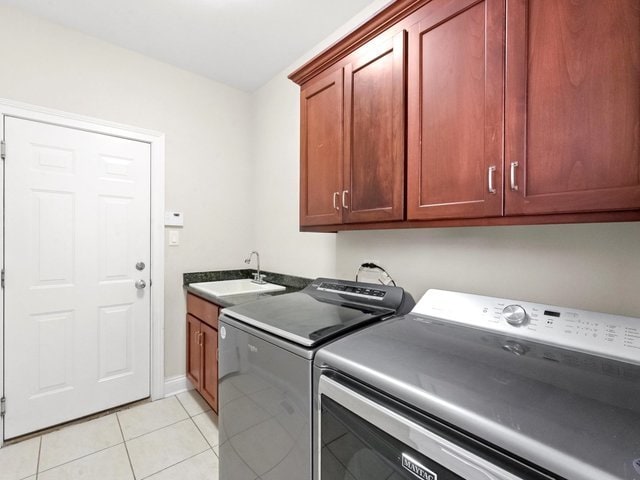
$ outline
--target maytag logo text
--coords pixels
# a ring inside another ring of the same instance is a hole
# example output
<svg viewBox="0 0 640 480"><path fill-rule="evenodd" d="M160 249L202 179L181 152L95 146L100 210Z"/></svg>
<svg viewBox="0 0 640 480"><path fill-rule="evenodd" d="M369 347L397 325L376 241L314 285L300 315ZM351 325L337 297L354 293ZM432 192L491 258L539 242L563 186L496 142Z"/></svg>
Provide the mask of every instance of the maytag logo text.
<svg viewBox="0 0 640 480"><path fill-rule="evenodd" d="M405 469L409 471L417 477L424 480L437 480L437 474L431 471L418 463L410 457L403 453L402 456L402 465Z"/></svg>

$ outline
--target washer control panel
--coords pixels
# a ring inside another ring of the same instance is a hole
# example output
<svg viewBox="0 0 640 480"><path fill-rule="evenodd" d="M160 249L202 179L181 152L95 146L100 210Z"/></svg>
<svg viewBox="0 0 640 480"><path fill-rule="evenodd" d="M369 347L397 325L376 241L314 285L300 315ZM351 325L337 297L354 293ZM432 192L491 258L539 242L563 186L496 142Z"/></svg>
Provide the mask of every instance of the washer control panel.
<svg viewBox="0 0 640 480"><path fill-rule="evenodd" d="M412 311L413 314L459 323L504 334L594 354L633 363L640 364L640 318L627 317L506 299L432 289L427 291Z"/></svg>

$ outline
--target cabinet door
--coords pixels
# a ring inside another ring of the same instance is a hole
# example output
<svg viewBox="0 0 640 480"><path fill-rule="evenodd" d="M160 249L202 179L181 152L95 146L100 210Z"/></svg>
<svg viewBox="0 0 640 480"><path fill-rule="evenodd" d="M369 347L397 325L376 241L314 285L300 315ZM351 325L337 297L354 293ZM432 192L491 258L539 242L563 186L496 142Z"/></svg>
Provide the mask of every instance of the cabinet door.
<svg viewBox="0 0 640 480"><path fill-rule="evenodd" d="M340 69L320 78L305 86L301 91L301 150L300 225L325 225L341 223L340 195L342 190L343 140L343 71Z"/></svg>
<svg viewBox="0 0 640 480"><path fill-rule="evenodd" d="M640 208L640 2L636 0L587 1L507 0L506 168L506 213L511 215L627 209Z"/></svg>
<svg viewBox="0 0 640 480"><path fill-rule="evenodd" d="M408 150L408 173L407 196L408 219L465 218L492 216L501 216L502 210L504 48L504 3L499 0L434 0L421 9L421 20L409 29Z"/></svg>
<svg viewBox="0 0 640 480"><path fill-rule="evenodd" d="M205 324L201 324L202 334L202 347L203 351L202 364L202 383L201 394L213 409L217 413L218 381L218 360L217 356L218 342L218 331Z"/></svg>
<svg viewBox="0 0 640 480"><path fill-rule="evenodd" d="M201 367L202 363L201 356L201 328L202 322L196 318L189 314L187 314L187 327L186 331L187 337L187 377L196 388L200 390L201 382Z"/></svg>
<svg viewBox="0 0 640 480"><path fill-rule="evenodd" d="M373 41L363 47L355 54L356 60L345 67L345 135L344 189L341 196L344 222L366 222L402 220L404 216L405 124L405 54L406 32L402 31L393 38L383 42Z"/></svg>

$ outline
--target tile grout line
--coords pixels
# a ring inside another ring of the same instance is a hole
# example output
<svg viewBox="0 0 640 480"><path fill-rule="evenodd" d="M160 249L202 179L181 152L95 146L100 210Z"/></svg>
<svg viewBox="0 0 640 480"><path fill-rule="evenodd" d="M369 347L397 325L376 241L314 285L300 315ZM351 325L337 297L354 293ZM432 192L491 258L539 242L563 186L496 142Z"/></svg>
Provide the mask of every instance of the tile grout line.
<svg viewBox="0 0 640 480"><path fill-rule="evenodd" d="M139 480L143 480L152 477L152 476L176 466L206 452L208 450L212 450L213 454L217 457L217 456L213 450L213 448L208 441L193 419L193 417L188 411L178 396L179 394L173 395L183 409L187 415L187 418L174 423L165 427L160 428L147 433L157 432L157 431L182 422L189 419L204 440L207 447L206 449L191 456L176 463L166 467L145 477ZM207 412L211 410L206 410L206 411L197 413L196 416ZM134 438L139 438L145 435L142 435ZM126 446L126 439L125 444Z"/></svg>
<svg viewBox="0 0 640 480"><path fill-rule="evenodd" d="M174 397L178 402L185 412L189 417L190 419L191 417L191 416L184 405L180 399L179 398L177 393Z"/></svg>
<svg viewBox="0 0 640 480"><path fill-rule="evenodd" d="M187 416L187 417L168 424L154 429L139 435L124 440L125 443L134 440L136 440L152 433L154 433L166 428L176 425L187 420L191 420L191 417ZM123 437L124 439L124 434Z"/></svg>
<svg viewBox="0 0 640 480"><path fill-rule="evenodd" d="M134 480L137 480L128 449L127 442L133 440L140 438L168 427L176 425L188 419L192 422L196 429L204 440L207 448L183 460L160 471L170 468L205 452L210 449L216 458L217 456L214 450L215 446L211 446L203 433L193 419L193 417L214 411L211 409L204 410L196 413L192 416L177 395L174 396L186 414L186 418L180 420L129 439L125 439L123 429L118 414L131 409L124 409L118 412L114 412L118 424L122 439L122 441L117 443L59 464L46 469L40 472L41 455L42 451L43 435L39 435L39 441L38 454L36 466L36 471L34 477L37 480L41 474L99 453L124 443L125 449ZM159 472L155 472L153 475Z"/></svg>
<svg viewBox="0 0 640 480"><path fill-rule="evenodd" d="M192 415L186 410L186 408L180 399L177 394L175 396L178 401L183 407L189 416L189 417L195 426L198 431L204 439L209 448L213 450L214 446L213 444L212 446L202 430L194 420L194 417L204 414L204 413L213 412L214 415L219 416L214 412L212 408ZM214 455L218 456L214 450ZM216 429L218 429L218 425L216 425ZM218 446L219 444L214 445Z"/></svg>
<svg viewBox="0 0 640 480"><path fill-rule="evenodd" d="M120 421L119 417L116 412L116 417L121 434L123 441L128 460L132 474L134 480L136 480L136 476L135 471L133 467L132 462L128 449L127 443L125 439L122 427Z"/></svg>
<svg viewBox="0 0 640 480"><path fill-rule="evenodd" d="M37 462L35 479L37 480L39 476L40 471L40 462L42 447L43 436L41 434L40 439L38 453L38 457Z"/></svg>
<svg viewBox="0 0 640 480"><path fill-rule="evenodd" d="M204 453L208 450L211 450L211 448L206 448L206 449L193 455L178 462L155 472L154 472L147 476L140 479L140 480L144 480L154 476L160 473L183 463L192 459ZM214 455L215 457L215 453L214 451Z"/></svg>
<svg viewBox="0 0 640 480"><path fill-rule="evenodd" d="M133 440L141 438L145 436L159 431L189 420L200 434L207 448L193 455L174 464L170 465L141 479L140 480L148 478L170 468L171 468L192 458L203 453L212 448L204 435L200 430L195 422L178 397L174 395L179 404L183 409L187 416L187 417L178 421L150 431L146 433L124 441L125 447L129 460L130 465L134 475L134 480L137 480L130 456L128 450L127 442ZM124 440L124 435L119 418L116 414L123 438ZM199 414L205 412L200 412ZM213 452L215 457L215 452Z"/></svg>
<svg viewBox="0 0 640 480"><path fill-rule="evenodd" d="M183 403L178 396L178 394L175 395L175 397L178 401L189 417L191 418L194 416L196 416L206 412L213 411L210 407L206 410L196 413L192 415L187 409Z"/></svg>
<svg viewBox="0 0 640 480"><path fill-rule="evenodd" d="M135 475L132 464L131 459L129 455L127 443L128 440L124 440L124 436L120 421L116 413L116 417L123 440L123 441L81 456L46 469L41 472L39 472L40 451L39 453L38 464L36 476L36 480L39 473L42 473L61 467L104 451L122 444L124 445L132 472L135 480L138 480ZM130 439L131 440L138 439L147 435L178 424L187 420L191 420L197 428L197 427L191 418L186 418L168 425L167 425ZM209 446L209 443L205 439L205 443ZM206 449L197 454L203 453Z"/></svg>
<svg viewBox="0 0 640 480"><path fill-rule="evenodd" d="M205 441L205 443L210 447L208 448L213 449L214 446L210 444L209 440L207 438L196 422L194 420L192 416L191 419L191 420L194 425ZM217 429L217 424L216 427Z"/></svg>
<svg viewBox="0 0 640 480"><path fill-rule="evenodd" d="M39 473L44 473L75 462L105 451L109 449L113 448L124 443L125 442L119 442L119 443L105 447L95 451L64 462L54 466L48 468Z"/></svg>

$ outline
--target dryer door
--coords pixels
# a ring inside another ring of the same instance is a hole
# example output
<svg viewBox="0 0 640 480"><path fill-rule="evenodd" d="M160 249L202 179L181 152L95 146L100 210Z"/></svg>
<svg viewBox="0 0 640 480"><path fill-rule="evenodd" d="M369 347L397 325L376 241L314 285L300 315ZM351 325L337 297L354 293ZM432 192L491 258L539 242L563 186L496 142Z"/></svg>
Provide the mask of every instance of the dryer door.
<svg viewBox="0 0 640 480"><path fill-rule="evenodd" d="M317 430L315 480L398 480L402 479L413 480L417 478L425 480L519 480L523 478L506 471L489 461L434 433L423 426L352 389L326 376L320 376L318 395L319 399L318 406L319 421Z"/></svg>

